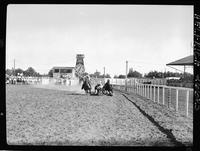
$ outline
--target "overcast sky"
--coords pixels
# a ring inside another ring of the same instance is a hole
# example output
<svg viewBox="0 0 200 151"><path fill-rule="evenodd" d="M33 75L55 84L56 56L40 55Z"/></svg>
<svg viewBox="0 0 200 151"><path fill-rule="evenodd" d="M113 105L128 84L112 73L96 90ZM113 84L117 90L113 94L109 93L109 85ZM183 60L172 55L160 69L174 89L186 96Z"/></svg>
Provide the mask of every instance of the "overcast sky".
<svg viewBox="0 0 200 151"><path fill-rule="evenodd" d="M125 74L126 66L126 60L128 60L128 66L144 74L152 70L163 71L176 71L165 66L166 64L186 56L193 54L192 44L193 42L193 6L159 5L18 5L12 5L8 5L7 20L6 51L6 68L12 68L15 60L16 68L20 68L24 70L31 66L38 72L43 73L47 73L53 66L75 66L77 53L81 53L85 54L85 64L86 72L93 73L97 70L103 73L103 66L111 76Z"/></svg>

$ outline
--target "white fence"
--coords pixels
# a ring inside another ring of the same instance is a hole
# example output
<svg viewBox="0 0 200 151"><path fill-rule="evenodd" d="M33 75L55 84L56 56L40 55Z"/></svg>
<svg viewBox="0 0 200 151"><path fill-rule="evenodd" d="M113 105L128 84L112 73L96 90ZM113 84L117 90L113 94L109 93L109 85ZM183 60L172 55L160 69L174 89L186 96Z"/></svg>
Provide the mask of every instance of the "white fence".
<svg viewBox="0 0 200 151"><path fill-rule="evenodd" d="M58 79L47 77L25 77L24 80L25 80L27 84L51 84L64 85L69 86L73 85L77 85L79 82L79 80L77 79Z"/></svg>
<svg viewBox="0 0 200 151"><path fill-rule="evenodd" d="M193 89L180 87L171 87L163 85L141 84L143 83L134 82L136 83L128 84L127 85L127 89L126 91L126 87L123 83L122 85L113 84L113 87L117 89L134 93L151 100L155 102L166 106L172 110L174 110L188 117L193 117Z"/></svg>
<svg viewBox="0 0 200 151"><path fill-rule="evenodd" d="M164 78L158 78L154 79L146 78L128 78L127 80L127 84L130 85L132 85L136 83L151 82L151 84L158 85L165 85L167 84L167 80ZM110 79L110 81L112 84L119 85L125 85L125 83L126 79L122 79L116 78L112 79L114 78L105 78L105 81L107 81L107 79Z"/></svg>
<svg viewBox="0 0 200 151"><path fill-rule="evenodd" d="M73 85L77 85L79 82L79 80L77 79L65 79L57 78L59 79L51 78L43 78L41 80L43 85L44 84L49 84L64 85L69 86Z"/></svg>

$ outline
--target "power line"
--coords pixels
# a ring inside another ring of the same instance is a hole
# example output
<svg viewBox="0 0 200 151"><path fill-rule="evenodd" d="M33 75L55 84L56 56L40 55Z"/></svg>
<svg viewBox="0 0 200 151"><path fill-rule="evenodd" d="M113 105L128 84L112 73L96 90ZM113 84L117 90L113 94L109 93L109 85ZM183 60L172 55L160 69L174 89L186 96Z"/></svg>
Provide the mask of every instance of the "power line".
<svg viewBox="0 0 200 151"><path fill-rule="evenodd" d="M14 60L14 76L15 74L15 58Z"/></svg>

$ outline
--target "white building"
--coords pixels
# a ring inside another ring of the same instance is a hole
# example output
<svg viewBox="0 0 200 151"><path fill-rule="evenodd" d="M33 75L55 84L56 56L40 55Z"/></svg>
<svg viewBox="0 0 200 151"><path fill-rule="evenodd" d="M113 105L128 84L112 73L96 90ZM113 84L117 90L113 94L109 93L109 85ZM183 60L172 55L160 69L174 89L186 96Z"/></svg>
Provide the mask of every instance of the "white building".
<svg viewBox="0 0 200 151"><path fill-rule="evenodd" d="M53 77L55 78L59 78L63 77L71 79L74 79L75 77L75 68L73 67L53 67L52 69L53 73Z"/></svg>

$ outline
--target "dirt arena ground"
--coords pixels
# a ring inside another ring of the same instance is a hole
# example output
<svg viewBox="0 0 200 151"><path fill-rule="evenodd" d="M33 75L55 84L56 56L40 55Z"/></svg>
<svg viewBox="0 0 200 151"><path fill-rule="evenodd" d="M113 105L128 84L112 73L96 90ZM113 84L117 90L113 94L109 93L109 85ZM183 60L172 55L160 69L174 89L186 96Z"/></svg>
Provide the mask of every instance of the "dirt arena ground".
<svg viewBox="0 0 200 151"><path fill-rule="evenodd" d="M114 91L114 97L104 95L100 96L93 96L87 95L81 90L79 86L70 87L50 85L6 85L6 100L7 140L8 144L21 145L21 144L25 145L29 144L34 145L75 145L108 146L112 145L123 146L174 146L182 144L188 145L192 145L192 134L193 132L191 120L180 117L169 111L160 107L152 104L136 96L129 94L123 94L117 91ZM167 130L171 128L171 132Z"/></svg>

